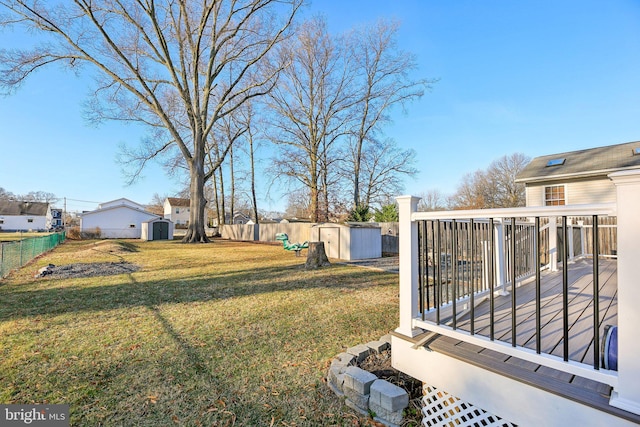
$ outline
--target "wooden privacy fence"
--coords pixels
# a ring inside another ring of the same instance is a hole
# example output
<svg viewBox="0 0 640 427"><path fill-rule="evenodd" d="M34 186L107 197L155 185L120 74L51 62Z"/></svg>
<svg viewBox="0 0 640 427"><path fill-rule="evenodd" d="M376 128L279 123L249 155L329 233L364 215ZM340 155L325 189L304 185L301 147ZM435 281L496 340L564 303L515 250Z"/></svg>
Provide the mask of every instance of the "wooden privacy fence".
<svg viewBox="0 0 640 427"><path fill-rule="evenodd" d="M219 228L223 239L249 241L276 242L275 235L278 233L286 233L289 237L289 242L302 242L312 240L310 230L318 223L261 223L259 224L243 224L223 225ZM382 250L383 254L399 254L398 237L398 222L382 222L376 224L381 228Z"/></svg>

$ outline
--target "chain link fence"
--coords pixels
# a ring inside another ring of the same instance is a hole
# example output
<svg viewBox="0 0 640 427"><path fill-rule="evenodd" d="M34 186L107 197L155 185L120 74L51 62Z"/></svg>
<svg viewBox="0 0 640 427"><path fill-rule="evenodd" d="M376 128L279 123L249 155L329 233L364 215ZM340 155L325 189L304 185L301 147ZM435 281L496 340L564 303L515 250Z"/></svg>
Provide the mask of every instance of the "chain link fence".
<svg viewBox="0 0 640 427"><path fill-rule="evenodd" d="M55 233L44 236L24 239L19 241L5 242L0 243L0 278L6 277L10 271L21 267L37 256L52 249L65 240L65 232Z"/></svg>

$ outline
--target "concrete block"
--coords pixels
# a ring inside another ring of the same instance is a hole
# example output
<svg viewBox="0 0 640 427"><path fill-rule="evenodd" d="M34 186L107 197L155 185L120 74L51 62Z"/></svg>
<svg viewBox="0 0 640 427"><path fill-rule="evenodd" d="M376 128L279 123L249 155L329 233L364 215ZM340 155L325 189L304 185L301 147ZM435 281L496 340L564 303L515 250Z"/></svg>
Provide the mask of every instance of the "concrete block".
<svg viewBox="0 0 640 427"><path fill-rule="evenodd" d="M346 399L345 402L346 405L357 412L358 412L363 415L369 415L368 407L368 403L361 403L359 404L364 406L359 406L355 403L350 400L351 399ZM368 396L366 396L367 401L368 400Z"/></svg>
<svg viewBox="0 0 640 427"><path fill-rule="evenodd" d="M348 348L346 352L355 356L358 363L365 359L371 354L372 350L368 347L365 345L361 344L353 347Z"/></svg>
<svg viewBox="0 0 640 427"><path fill-rule="evenodd" d="M380 341L386 342L390 344L388 345L391 345L391 341L392 337L391 334L386 334L380 338Z"/></svg>
<svg viewBox="0 0 640 427"><path fill-rule="evenodd" d="M394 412L401 411L408 406L409 400L408 393L403 389L384 380L377 379L371 384L370 391L370 403L373 403L389 412Z"/></svg>
<svg viewBox="0 0 640 427"><path fill-rule="evenodd" d="M366 344L366 346L370 348L373 352L377 353L381 353L381 352L390 348L390 344L386 342L382 341L372 341Z"/></svg>
<svg viewBox="0 0 640 427"><path fill-rule="evenodd" d="M338 366L332 366L329 370L328 376L327 381L328 379L328 384L333 391L340 397L344 395L343 391L344 377L344 371L346 368Z"/></svg>
<svg viewBox="0 0 640 427"><path fill-rule="evenodd" d="M344 395L346 399L345 403L350 407L354 408L358 408L362 412L367 413L369 406L369 395L363 395L351 389L344 388Z"/></svg>
<svg viewBox="0 0 640 427"><path fill-rule="evenodd" d="M401 425L403 418L403 410L395 411L390 411L370 401L369 404L369 409L374 415L375 413L374 420L380 422L386 425L386 426L393 427Z"/></svg>
<svg viewBox="0 0 640 427"><path fill-rule="evenodd" d="M343 388L346 395L347 389L352 390L362 395L369 395L371 386L378 379L376 375L355 366L348 366L344 373L344 383Z"/></svg>
<svg viewBox="0 0 640 427"><path fill-rule="evenodd" d="M336 356L332 361L331 366L338 365L343 366L346 368L348 366L354 365L356 363L356 359L355 355L344 352Z"/></svg>

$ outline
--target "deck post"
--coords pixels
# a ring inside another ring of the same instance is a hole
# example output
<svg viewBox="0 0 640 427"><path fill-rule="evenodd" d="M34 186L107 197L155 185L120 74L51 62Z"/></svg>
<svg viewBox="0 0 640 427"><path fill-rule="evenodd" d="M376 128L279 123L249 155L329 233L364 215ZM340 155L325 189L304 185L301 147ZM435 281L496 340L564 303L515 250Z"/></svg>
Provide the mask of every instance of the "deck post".
<svg viewBox="0 0 640 427"><path fill-rule="evenodd" d="M420 333L420 329L413 327L413 320L418 314L418 300L419 296L418 281L418 232L417 223L412 221L412 214L417 211L417 204L420 198L412 196L401 196L396 199L398 203L399 211L399 229L398 233L399 243L399 326L395 331L409 337L413 337Z"/></svg>
<svg viewBox="0 0 640 427"><path fill-rule="evenodd" d="M638 328L640 324L640 282L640 262L640 214L640 170L630 170L628 171L616 172L609 175L616 187L618 232L618 271L618 384L613 390L610 401L611 405L640 415L640 357L640 341L638 337Z"/></svg>

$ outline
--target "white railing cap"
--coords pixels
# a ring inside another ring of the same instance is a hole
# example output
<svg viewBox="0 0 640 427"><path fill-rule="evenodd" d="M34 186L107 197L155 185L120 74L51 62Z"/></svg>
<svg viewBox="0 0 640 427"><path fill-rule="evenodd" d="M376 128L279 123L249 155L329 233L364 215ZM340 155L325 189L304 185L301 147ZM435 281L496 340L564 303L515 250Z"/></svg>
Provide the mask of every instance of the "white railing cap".
<svg viewBox="0 0 640 427"><path fill-rule="evenodd" d="M480 219L503 218L546 217L571 216L590 216L594 215L603 216L616 216L616 203L600 203L598 204L582 204L558 206L550 206L507 208L463 210L443 211L415 212L412 215L412 220L436 220L459 219Z"/></svg>

